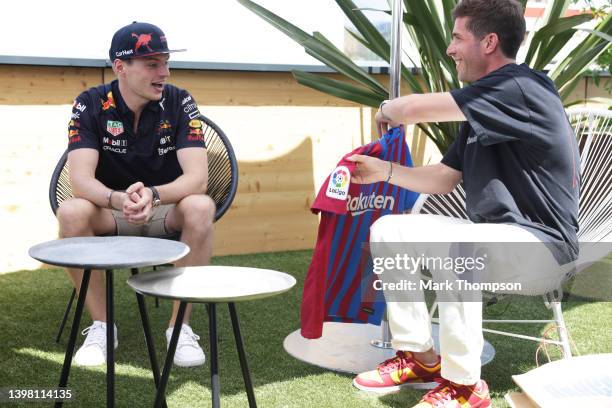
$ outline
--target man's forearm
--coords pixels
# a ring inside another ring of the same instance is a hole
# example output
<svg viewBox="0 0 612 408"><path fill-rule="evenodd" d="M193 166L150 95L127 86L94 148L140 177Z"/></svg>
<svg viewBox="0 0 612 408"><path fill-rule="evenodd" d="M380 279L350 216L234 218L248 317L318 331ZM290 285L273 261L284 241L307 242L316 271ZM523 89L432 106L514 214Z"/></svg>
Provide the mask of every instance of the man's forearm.
<svg viewBox="0 0 612 408"><path fill-rule="evenodd" d="M465 117L450 94L451 93L429 93L427 94L413 94L400 97L389 101L385 103L381 110L383 115L394 123L400 123L409 124L431 122L464 121Z"/></svg>
<svg viewBox="0 0 612 408"><path fill-rule="evenodd" d="M107 187L97 179L89 177L72 177L71 182L75 197L82 198L87 200L102 208L109 208L120 209L124 200L125 193L121 191L115 191ZM206 181L200 176L187 175L183 174L172 182L164 185L154 185L158 191L163 204L171 204L176 203L188 195L206 193L207 187ZM112 190L112 197L109 196Z"/></svg>
<svg viewBox="0 0 612 408"><path fill-rule="evenodd" d="M155 186L159 193L160 198L163 204L173 204L178 202L182 199L189 195L206 193L207 189L207 177L203 177L199 175L195 175L183 174L171 183Z"/></svg>
<svg viewBox="0 0 612 408"><path fill-rule="evenodd" d="M417 167L406 167L393 163L393 173L389 183L420 193L433 194L445 194L450 192L461 180L461 173L453 170L441 164Z"/></svg>
<svg viewBox="0 0 612 408"><path fill-rule="evenodd" d="M72 190L75 197L87 200L100 207L105 208L109 208L109 194L112 189L107 187L97 179L91 177L79 176L71 176L71 182Z"/></svg>

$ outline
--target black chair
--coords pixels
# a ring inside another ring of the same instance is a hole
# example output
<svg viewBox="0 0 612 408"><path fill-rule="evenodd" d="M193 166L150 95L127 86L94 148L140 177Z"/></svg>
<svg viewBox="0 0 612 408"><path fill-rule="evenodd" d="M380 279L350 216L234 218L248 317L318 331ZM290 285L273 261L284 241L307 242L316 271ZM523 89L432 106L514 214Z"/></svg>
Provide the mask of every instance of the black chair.
<svg viewBox="0 0 612 408"><path fill-rule="evenodd" d="M229 208L236 194L238 182L238 165L233 149L225 133L211 120L202 115L200 117L203 123L203 131L207 149L208 163L208 187L207 194L212 198L216 205L215 221L219 220ZM55 215L61 203L67 199L73 197L68 171L69 167L67 161L68 151L65 151L58 162L52 175L49 188L49 199L52 211ZM76 294L76 289L73 289L57 333L56 342L59 342ZM180 233L159 237L161 238L179 240Z"/></svg>

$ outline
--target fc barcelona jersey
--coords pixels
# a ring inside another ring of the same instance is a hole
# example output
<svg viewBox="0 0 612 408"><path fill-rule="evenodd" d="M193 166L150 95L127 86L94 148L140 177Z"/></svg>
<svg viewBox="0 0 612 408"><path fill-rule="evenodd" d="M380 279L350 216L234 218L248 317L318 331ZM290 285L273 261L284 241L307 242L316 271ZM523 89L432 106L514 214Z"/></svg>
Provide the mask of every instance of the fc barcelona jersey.
<svg viewBox="0 0 612 408"><path fill-rule="evenodd" d="M354 154L368 155L412 167L411 157L405 139L403 126L391 130L379 140L358 148L346 154L323 184L311 208L314 213L321 213L317 241L305 283L301 308L301 335L306 338L319 338L322 334L323 321L331 321L380 324L384 311L384 300L381 292L376 302L366 302L362 293L364 282L373 278L371 261L362 249L364 243L369 243L369 228L380 216L402 213L411 208L418 197L417 193L383 182L368 184L350 183L350 175L356 164L345 159Z"/></svg>

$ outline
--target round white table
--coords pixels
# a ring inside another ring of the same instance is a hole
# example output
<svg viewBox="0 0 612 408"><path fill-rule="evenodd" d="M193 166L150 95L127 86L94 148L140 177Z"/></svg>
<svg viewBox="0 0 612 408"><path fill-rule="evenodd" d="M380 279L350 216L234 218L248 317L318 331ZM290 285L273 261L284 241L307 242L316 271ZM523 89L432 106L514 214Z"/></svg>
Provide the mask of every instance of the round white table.
<svg viewBox="0 0 612 408"><path fill-rule="evenodd" d="M381 326L369 324L330 322L325 322L323 326L323 335L318 339L308 339L303 337L299 329L289 334L285 339L283 345L288 354L297 359L316 366L338 372L350 374L358 374L370 370L383 361L395 356L396 351L390 347L382 347L374 346L372 342L381 338ZM485 341L481 355L481 365L488 364L495 357L495 350L489 342ZM440 351L438 329L438 324L432 324L432 334L435 349Z"/></svg>
<svg viewBox="0 0 612 408"><path fill-rule="evenodd" d="M60 378L59 387L62 388L67 386L71 364L92 270L97 269L105 270L106 278L107 347L107 407L114 407L114 346L113 342L114 312L113 289L113 269L130 268L134 276L138 276L138 268L171 263L185 256L189 251L189 247L181 242L155 238L124 236L110 236L108 237L78 237L55 240L33 246L28 252L31 257L47 264L80 269L84 269L83 277ZM159 383L159 370L147 316L143 297L137 293L138 302L150 359L156 385ZM61 407L63 402L58 400L54 406Z"/></svg>
<svg viewBox="0 0 612 408"><path fill-rule="evenodd" d="M164 400L165 390L170 373L187 303L207 303L209 315L211 383L212 387L212 407L220 407L220 386L218 372L217 334L216 319L216 303L228 303L232 326L250 408L256 407L255 397L251 380L235 305L235 302L248 301L269 297L288 291L296 284L295 278L285 273L265 269L225 266L200 266L196 267L175 268L157 272L131 276L127 283L139 294L152 296L180 301L177 317L168 349L161 378L157 388L155 407L161 407Z"/></svg>

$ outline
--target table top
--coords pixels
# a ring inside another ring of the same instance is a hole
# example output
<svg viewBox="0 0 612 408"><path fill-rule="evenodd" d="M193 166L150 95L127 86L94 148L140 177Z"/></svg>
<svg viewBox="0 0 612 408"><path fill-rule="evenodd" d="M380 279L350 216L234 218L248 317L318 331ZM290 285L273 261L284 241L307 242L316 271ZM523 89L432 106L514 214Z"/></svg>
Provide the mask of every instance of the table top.
<svg viewBox="0 0 612 408"><path fill-rule="evenodd" d="M182 242L163 239L131 236L109 236L107 237L79 237L62 239L50 241L36 245L30 248L29 253L31 257L44 263L52 265L85 269L108 269L131 268L159 265L175 261L186 255L189 251L189 247Z"/></svg>
<svg viewBox="0 0 612 408"><path fill-rule="evenodd" d="M245 267L223 266L192 266L194 267L174 268L131 276L128 280L128 284L138 293L163 298L188 301L192 303L217 302L236 302L263 298L286 292L296 284L295 278L288 274L271 270Z"/></svg>

